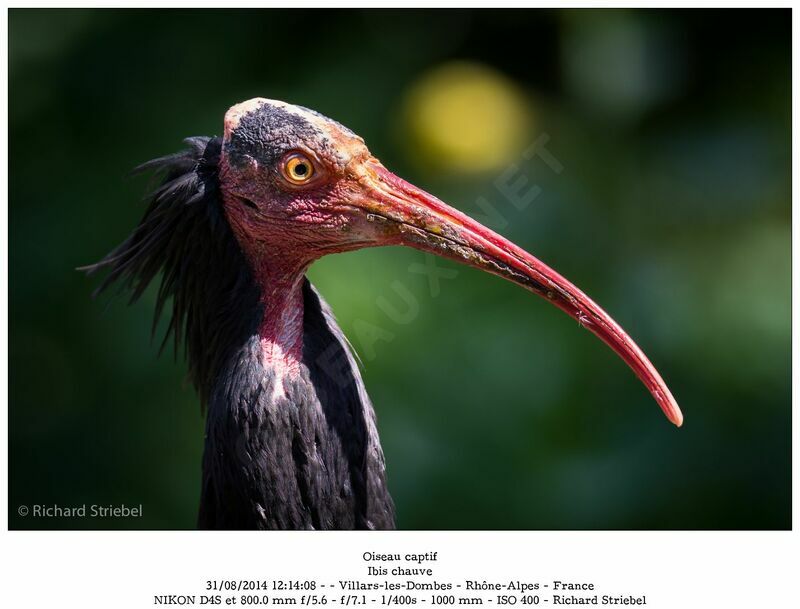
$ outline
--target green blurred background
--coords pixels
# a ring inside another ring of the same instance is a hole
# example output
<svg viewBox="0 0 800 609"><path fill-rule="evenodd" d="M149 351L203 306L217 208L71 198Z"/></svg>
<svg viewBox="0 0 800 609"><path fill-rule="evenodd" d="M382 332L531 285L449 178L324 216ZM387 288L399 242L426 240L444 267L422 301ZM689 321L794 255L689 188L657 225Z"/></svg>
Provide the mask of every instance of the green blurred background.
<svg viewBox="0 0 800 609"><path fill-rule="evenodd" d="M497 278L446 262L438 293L416 269L427 261L420 252L390 247L322 259L309 272L364 360L365 380L376 407L400 528L790 528L790 432L790 11L492 11L285 11L11 10L9 23L10 379L10 528L191 528L195 524L204 423L183 363L158 352L149 336L154 294L128 309L123 298L89 298L95 282L73 270L101 257L127 235L140 217L147 180L126 178L126 171L144 160L177 150L183 136L220 134L223 113L234 103L260 95L311 107L355 129L389 168L489 224L572 279L625 326L661 371L687 416L682 430L669 425L645 389L610 350L549 304ZM144 517L131 520L48 520L18 516L18 505L143 504ZM526 159L522 151L542 136L563 170L557 174L540 156ZM536 195L515 206L496 186L519 179ZM409 293L417 306L402 320L391 309L407 312Z"/></svg>

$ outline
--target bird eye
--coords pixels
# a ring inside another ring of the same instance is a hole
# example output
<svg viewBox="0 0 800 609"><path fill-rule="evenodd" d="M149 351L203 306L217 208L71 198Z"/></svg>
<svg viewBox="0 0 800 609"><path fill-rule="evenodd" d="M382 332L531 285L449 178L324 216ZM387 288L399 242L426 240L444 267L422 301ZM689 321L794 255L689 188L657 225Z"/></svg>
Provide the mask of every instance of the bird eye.
<svg viewBox="0 0 800 609"><path fill-rule="evenodd" d="M315 171L313 162L304 154L295 152L288 155L283 162L283 172L284 176L290 183L300 185L309 182L313 176Z"/></svg>

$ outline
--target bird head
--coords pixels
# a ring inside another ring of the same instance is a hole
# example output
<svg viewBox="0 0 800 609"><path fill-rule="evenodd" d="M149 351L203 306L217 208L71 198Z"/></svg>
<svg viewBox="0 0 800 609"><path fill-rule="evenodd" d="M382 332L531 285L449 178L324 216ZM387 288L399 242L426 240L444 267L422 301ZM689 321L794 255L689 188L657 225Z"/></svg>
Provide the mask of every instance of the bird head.
<svg viewBox="0 0 800 609"><path fill-rule="evenodd" d="M507 279L545 298L600 338L620 356L646 386L669 420L680 427L684 418L662 377L635 343L615 321L577 287L529 253L469 217L388 171L368 150L363 140L344 126L313 111L282 102L258 98L234 106L226 113L219 165L219 184L226 216L237 239L252 265L269 264L270 259L292 260L300 270L322 255L376 246L403 245L464 263Z"/></svg>

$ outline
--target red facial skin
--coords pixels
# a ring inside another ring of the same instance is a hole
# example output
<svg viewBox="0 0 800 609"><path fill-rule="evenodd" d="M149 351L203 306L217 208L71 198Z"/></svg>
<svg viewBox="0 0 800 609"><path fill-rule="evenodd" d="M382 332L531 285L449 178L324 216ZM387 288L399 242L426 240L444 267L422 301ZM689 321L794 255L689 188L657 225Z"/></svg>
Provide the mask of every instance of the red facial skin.
<svg viewBox="0 0 800 609"><path fill-rule="evenodd" d="M220 165L220 178L226 215L233 231L252 267L257 281L263 291L264 317L259 331L266 363L278 371L297 372L302 358L302 336L303 302L301 291L302 280L309 265L324 255L378 244L371 242L360 245L349 231L353 222L344 212L340 202L349 198L349 181L343 178L347 169L338 158L321 157L309 151L302 151L314 162L315 174L312 181L302 187L292 184L273 167L261 167L254 158L244 166L233 166L223 153Z"/></svg>
<svg viewBox="0 0 800 609"><path fill-rule="evenodd" d="M327 135L327 152L300 149L314 164L314 176L304 185L292 184L279 167L260 167L255 160L244 166L233 166L223 152L220 169L220 178L227 217L264 292L265 313L260 333L265 356L272 366L293 370L300 366L302 351L302 296L299 289L306 269L315 260L327 254L383 245L404 245L452 259L509 279L549 300L610 346L644 383L669 420L679 427L683 421L682 413L659 373L625 331L602 309L565 278L527 252L453 208L389 172L369 152L361 139L315 116ZM226 116L226 141L240 117L256 100L232 108ZM242 204L242 198L256 206Z"/></svg>

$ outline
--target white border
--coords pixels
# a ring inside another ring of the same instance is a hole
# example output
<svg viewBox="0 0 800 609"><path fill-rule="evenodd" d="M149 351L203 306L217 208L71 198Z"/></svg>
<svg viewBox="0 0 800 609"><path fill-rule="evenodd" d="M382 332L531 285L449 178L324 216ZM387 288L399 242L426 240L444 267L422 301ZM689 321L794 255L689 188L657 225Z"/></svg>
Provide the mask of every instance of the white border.
<svg viewBox="0 0 800 609"><path fill-rule="evenodd" d="M563 579L595 582L602 591L647 595L649 608L699 607L760 608L797 606L795 585L800 559L798 532L487 532L297 533L85 532L12 532L0 531L2 585L0 603L8 607L151 607L154 593L203 594L204 581L209 578L364 579L365 563L360 559L362 552L439 552L439 561L432 565L441 581L514 579L543 581ZM8 526L8 415L8 175L3 171L2 257L0 263L3 272L0 331L3 346L0 379L4 416L0 417L0 469L6 476L0 488L0 519ZM8 14L5 10L0 18L2 37L3 167L8 168ZM82 6L101 7L190 6L179 2L85 2ZM535 5L580 7L639 6L637 2L567 2ZM488 3L464 2L390 2L380 6L480 6ZM793 241L793 316L797 320L798 252ZM199 6L251 7L266 6L264 2L197 2ZM752 6L756 3L702 2L702 7ZM270 3L282 7L319 6L323 4L299 1ZM528 2L493 3L493 8L531 6ZM798 46L792 42L794 76L798 76ZM794 237L800 233L800 220L794 212L792 223ZM693 3L658 2L657 6L699 6ZM792 123L796 115L797 95L793 85ZM797 439L798 419L793 416L793 448ZM798 472L797 451L793 451L793 472ZM770 6L793 7L791 2L774 2ZM798 201L796 178L792 187L793 201ZM377 3L351 2L349 6L373 6ZM797 342L793 340L793 361L797 363ZM10 2L9 7L32 6L28 3ZM797 157L793 157L793 175L797 175ZM793 522L797 522L797 504L793 505ZM794 413L795 395L793 382L792 403ZM797 150L797 133L792 144ZM793 381L798 378L793 365Z"/></svg>

